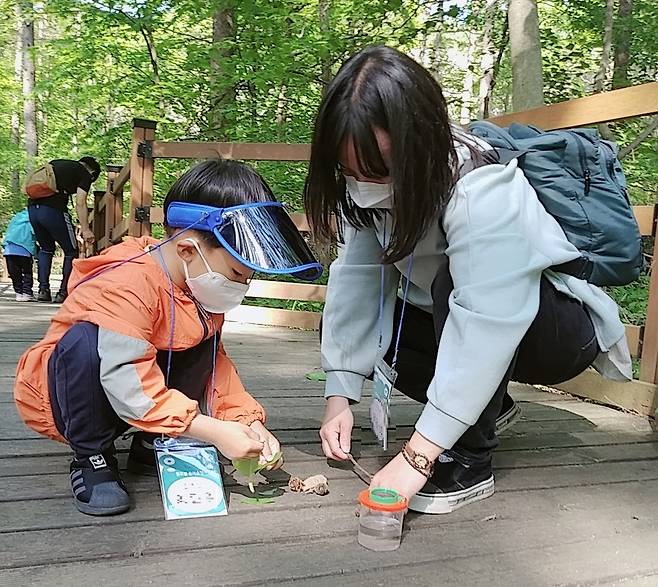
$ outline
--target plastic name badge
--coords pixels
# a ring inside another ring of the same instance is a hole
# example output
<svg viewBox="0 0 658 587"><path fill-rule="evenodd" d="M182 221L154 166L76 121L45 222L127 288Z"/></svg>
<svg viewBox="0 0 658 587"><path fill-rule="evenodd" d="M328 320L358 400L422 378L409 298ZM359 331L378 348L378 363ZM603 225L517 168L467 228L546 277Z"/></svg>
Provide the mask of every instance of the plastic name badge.
<svg viewBox="0 0 658 587"><path fill-rule="evenodd" d="M181 437L175 438L155 439L154 444L162 498L166 520L185 518L228 515L219 461L215 447L193 439Z"/></svg>
<svg viewBox="0 0 658 587"><path fill-rule="evenodd" d="M383 450L387 450L388 446L388 431L390 407L390 401L397 374L386 362L380 359L377 363L374 369L373 380L374 385L373 390L373 399L370 408L371 427Z"/></svg>

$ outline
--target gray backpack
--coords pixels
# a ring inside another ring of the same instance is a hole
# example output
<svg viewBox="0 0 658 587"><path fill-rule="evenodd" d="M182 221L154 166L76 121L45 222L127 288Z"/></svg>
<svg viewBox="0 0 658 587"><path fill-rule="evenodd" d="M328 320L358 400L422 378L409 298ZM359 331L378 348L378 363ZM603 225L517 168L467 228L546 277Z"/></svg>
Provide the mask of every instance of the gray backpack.
<svg viewBox="0 0 658 587"><path fill-rule="evenodd" d="M544 132L538 128L514 123L507 130L484 120L470 124L471 133L483 139L497 150L500 163L507 163L513 158L518 158L520 167L545 208L560 224L568 239L582 254L581 258L550 269L575 276L599 286L625 285L637 279L643 266L641 237L627 193L626 182L615 145L601 139L595 129L581 129Z"/></svg>

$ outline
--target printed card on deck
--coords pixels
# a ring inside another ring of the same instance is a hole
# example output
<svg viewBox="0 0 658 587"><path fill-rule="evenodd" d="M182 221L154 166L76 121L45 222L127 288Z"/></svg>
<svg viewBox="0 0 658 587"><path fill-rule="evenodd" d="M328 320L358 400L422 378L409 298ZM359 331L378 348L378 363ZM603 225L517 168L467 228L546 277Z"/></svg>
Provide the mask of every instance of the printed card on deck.
<svg viewBox="0 0 658 587"><path fill-rule="evenodd" d="M156 439L154 443L162 498L166 520L187 518L228 515L219 460L215 447L193 439L181 438Z"/></svg>

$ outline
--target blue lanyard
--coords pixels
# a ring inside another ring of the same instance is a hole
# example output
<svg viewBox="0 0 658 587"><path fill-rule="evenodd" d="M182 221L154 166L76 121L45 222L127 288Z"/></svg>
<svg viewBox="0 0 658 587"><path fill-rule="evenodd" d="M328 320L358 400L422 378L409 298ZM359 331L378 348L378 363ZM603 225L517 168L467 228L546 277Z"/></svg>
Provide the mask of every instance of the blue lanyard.
<svg viewBox="0 0 658 587"><path fill-rule="evenodd" d="M403 296L400 318L396 335L394 351L391 367L394 371L396 366L403 323L408 296L409 287L413 265L413 252L409 259L407 274L405 278L405 286ZM383 262L380 266L380 288L379 311L378 324L379 322L379 338L378 347L381 355L383 334L383 314L384 304L385 272ZM384 231L383 235L384 247L386 240L386 219L384 219Z"/></svg>

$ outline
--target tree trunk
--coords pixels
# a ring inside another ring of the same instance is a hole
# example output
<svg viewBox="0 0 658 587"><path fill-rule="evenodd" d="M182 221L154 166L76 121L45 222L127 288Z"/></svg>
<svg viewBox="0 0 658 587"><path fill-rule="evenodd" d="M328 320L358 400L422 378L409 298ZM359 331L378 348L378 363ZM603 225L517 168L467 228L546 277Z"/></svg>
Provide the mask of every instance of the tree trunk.
<svg viewBox="0 0 658 587"><path fill-rule="evenodd" d="M326 41L329 37L330 29L329 13L331 8L331 0L318 0L318 18L319 26L322 36ZM329 53L323 53L321 60L321 70L320 79L323 86L323 94L333 77L331 69L331 57Z"/></svg>
<svg viewBox="0 0 658 587"><path fill-rule="evenodd" d="M481 53L480 68L481 76L479 88L478 105L478 117L481 119L488 117L488 105L493 84L494 74L494 68L496 56L496 49L493 37L493 33L494 25L497 9L498 0L486 0L485 7L485 19L481 47Z"/></svg>
<svg viewBox="0 0 658 587"><path fill-rule="evenodd" d="M14 78L17 88L22 86L23 51L22 53L22 16L20 7L17 3L15 6L16 24L15 52L14 71ZM11 116L11 126L10 133L11 141L17 148L20 148L20 99L16 98L14 102L13 110ZM16 196L20 194L21 187L20 182L20 167L16 166L11 173L11 187L12 193Z"/></svg>
<svg viewBox="0 0 658 587"><path fill-rule="evenodd" d="M146 45L153 74L153 82L157 85L160 81L159 62L156 48L153 37L152 30L149 28L144 26L140 26L140 31L144 39Z"/></svg>
<svg viewBox="0 0 658 587"><path fill-rule="evenodd" d="M619 0L619 7L615 38L616 37L614 54L613 89L623 88L629 86L628 74L628 70L630 58L631 43L632 23L633 0Z"/></svg>
<svg viewBox="0 0 658 587"><path fill-rule="evenodd" d="M275 120L278 128L278 132L281 138L281 136L286 118L286 109L288 101L286 93L287 91L287 87L285 83L282 83L280 87L277 100L277 104L275 116Z"/></svg>
<svg viewBox="0 0 658 587"><path fill-rule="evenodd" d="M24 100L23 109L25 136L25 149L27 157L27 168L31 169L38 152L38 144L36 120L35 82L36 78L33 53L34 47L34 37L33 4L31 0L21 2L21 35L23 56L22 65L23 95Z"/></svg>
<svg viewBox="0 0 658 587"><path fill-rule="evenodd" d="M225 62L231 55L231 50L226 47L226 41L234 38L235 34L233 9L226 6L227 3L223 2L221 7L213 14L213 46L210 65L211 88L210 105L208 117L208 127L207 135L218 140L228 140L227 123L227 110L235 101L235 88L231 82L227 80L227 70Z"/></svg>
<svg viewBox="0 0 658 587"><path fill-rule="evenodd" d="M509 0L508 15L513 85L512 101L514 111L520 111L543 105L543 81L537 5L537 0Z"/></svg>
<svg viewBox="0 0 658 587"><path fill-rule="evenodd" d="M442 77L441 72L443 51L442 44L442 38L444 19L444 8L445 0L440 0L436 3L435 8L437 15L435 30L431 37L430 46L430 52L428 67L434 78L440 83Z"/></svg>
<svg viewBox="0 0 658 587"><path fill-rule="evenodd" d="M605 88L605 83L609 69L612 50L612 41L614 10L614 4L615 0L606 0L606 5L602 51L599 68L594 80L594 85L593 89L594 93L601 93ZM615 137L607 123L601 123L598 127L599 132L604 139L614 141Z"/></svg>
<svg viewBox="0 0 658 587"><path fill-rule="evenodd" d="M612 49L612 40L614 9L614 0L606 0L606 6L603 41L602 52L599 68L594 80L594 93L599 93L603 91L605 86L605 82L608 72Z"/></svg>
<svg viewBox="0 0 658 587"><path fill-rule="evenodd" d="M469 40L467 54L467 68L465 72L462 90L460 116L460 123L464 125L469 123L471 120L471 107L473 100L474 72L473 71L474 66L473 62L474 54L474 46L475 44L473 36L469 35Z"/></svg>
<svg viewBox="0 0 658 587"><path fill-rule="evenodd" d="M498 50L494 60L493 71L490 88L487 96L485 97L483 111L483 118L488 118L490 115L490 104L498 77L497 78L502 60L504 54L509 41L509 26L506 18L504 25ZM505 96L506 111L509 97Z"/></svg>

